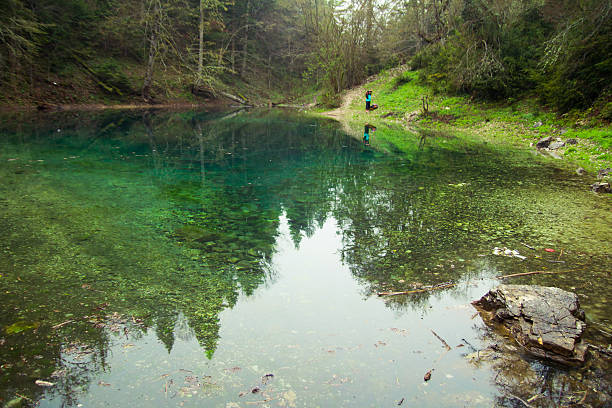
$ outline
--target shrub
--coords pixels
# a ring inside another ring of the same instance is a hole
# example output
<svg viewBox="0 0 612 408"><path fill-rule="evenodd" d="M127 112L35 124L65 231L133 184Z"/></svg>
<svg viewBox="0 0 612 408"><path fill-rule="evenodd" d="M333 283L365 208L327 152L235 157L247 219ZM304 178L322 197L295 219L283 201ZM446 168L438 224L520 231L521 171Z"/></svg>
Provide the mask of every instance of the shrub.
<svg viewBox="0 0 612 408"><path fill-rule="evenodd" d="M328 92L323 93L321 100L323 105L324 105L329 108L336 108L340 106L341 104L341 99L340 94L332 92L333 91L326 91Z"/></svg>

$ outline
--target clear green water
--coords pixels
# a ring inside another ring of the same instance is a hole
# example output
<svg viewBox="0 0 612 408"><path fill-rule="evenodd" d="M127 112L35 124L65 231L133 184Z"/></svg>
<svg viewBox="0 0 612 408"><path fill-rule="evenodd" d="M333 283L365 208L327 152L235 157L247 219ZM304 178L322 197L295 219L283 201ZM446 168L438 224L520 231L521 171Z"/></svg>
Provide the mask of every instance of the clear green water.
<svg viewBox="0 0 612 408"><path fill-rule="evenodd" d="M170 113L116 112L3 117L0 127L0 284L2 299L0 319L0 405L72 406L353 407L395 406L404 398L403 405L424 407L507 406L518 403L498 381L499 366L469 362L464 356L491 343L491 335L469 304L499 282L494 276L537 270L568 271L564 273L514 278L511 282L558 286L578 293L590 323L588 340L606 346L612 333L609 268L612 245L612 200L588 192L589 179L577 175L563 164L500 146L439 135L422 138L407 133L400 146L379 142L374 134L370 149L343 133L336 124L282 111L226 114L194 112ZM552 405L565 401L557 391L580 392L582 387L570 380L590 372L555 367L526 359L517 369L550 379L521 389L520 374L512 392L524 398L541 392ZM375 295L382 290L406 290L450 281L458 285L447 289L385 298ZM518 249L527 261L491 255L495 246ZM588 395L594 406L609 396L609 381ZM431 331L435 331L454 348L448 353ZM35 385L36 379L52 382L51 388ZM433 367L432 379L426 383L422 376Z"/></svg>

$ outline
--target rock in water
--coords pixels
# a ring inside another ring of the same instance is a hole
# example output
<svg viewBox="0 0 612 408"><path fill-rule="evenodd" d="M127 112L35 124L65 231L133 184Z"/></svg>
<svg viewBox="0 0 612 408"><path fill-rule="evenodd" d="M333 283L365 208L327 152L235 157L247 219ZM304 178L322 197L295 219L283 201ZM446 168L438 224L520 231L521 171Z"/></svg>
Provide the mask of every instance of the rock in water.
<svg viewBox="0 0 612 408"><path fill-rule="evenodd" d="M492 313L484 318L489 317L493 322L502 323L516 340L520 344L529 352L537 356L566 364L580 364L584 362L587 346L581 340L581 336L586 327L584 319L584 311L580 308L577 295L558 288L526 285L499 285L473 304Z"/></svg>

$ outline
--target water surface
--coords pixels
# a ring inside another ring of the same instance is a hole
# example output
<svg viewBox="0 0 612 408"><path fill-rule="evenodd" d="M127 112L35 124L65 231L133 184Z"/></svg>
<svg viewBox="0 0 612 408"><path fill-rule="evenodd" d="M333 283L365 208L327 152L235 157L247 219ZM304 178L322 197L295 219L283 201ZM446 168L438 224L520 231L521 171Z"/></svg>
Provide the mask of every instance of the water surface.
<svg viewBox="0 0 612 408"><path fill-rule="evenodd" d="M493 341L470 303L499 282L495 276L537 270L566 272L515 278L512 282L557 286L577 292L590 322L588 340L604 346L610 341L609 269L612 237L610 199L588 192L588 182L564 164L501 146L444 135L406 135L402 145L382 144L373 135L371 148L343 133L336 124L283 111L267 112L138 112L76 113L6 118L1 130L0 167L0 288L2 292L0 402L63 406L195 406L240 407L395 406L403 399L408 406L514 406L516 392L544 395L533 403L545 406L568 402L573 392L581 392L578 376L588 372L555 367L527 358L517 369L536 378L529 388L499 384L499 367L465 358ZM392 297L377 297L380 291L411 290L450 282L455 287ZM607 379L588 399L595 406L610 397ZM520 250L526 260L491 255L495 246ZM453 348L448 353L432 330ZM36 379L51 382L50 388L34 384ZM431 381L425 383L422 376L433 368ZM556 394L561 382L569 394Z"/></svg>

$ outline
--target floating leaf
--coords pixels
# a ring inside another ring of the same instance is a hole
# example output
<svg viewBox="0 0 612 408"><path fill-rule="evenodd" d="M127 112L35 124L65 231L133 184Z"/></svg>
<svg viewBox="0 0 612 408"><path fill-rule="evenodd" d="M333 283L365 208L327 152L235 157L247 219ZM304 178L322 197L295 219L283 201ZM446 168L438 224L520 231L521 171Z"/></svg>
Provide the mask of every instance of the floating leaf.
<svg viewBox="0 0 612 408"><path fill-rule="evenodd" d="M37 328L40 324L39 322L33 322L19 321L7 327L6 326L5 332L10 335L12 334L16 334L22 332L26 330Z"/></svg>

